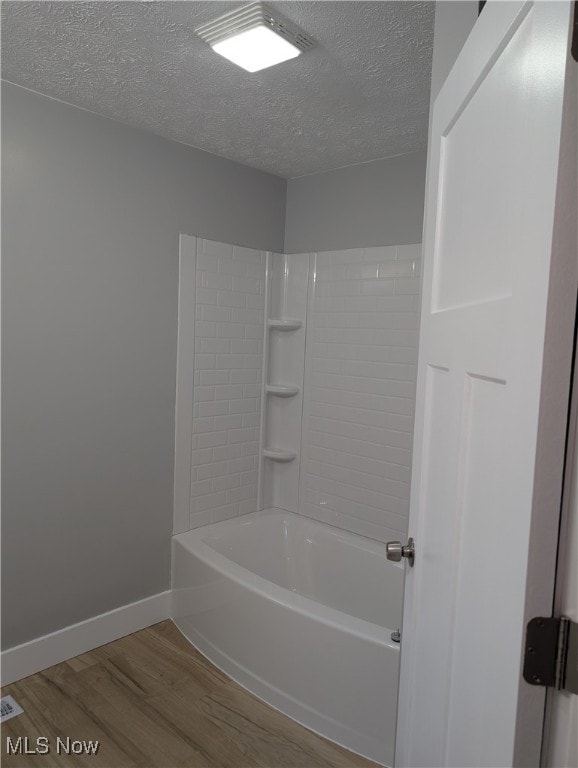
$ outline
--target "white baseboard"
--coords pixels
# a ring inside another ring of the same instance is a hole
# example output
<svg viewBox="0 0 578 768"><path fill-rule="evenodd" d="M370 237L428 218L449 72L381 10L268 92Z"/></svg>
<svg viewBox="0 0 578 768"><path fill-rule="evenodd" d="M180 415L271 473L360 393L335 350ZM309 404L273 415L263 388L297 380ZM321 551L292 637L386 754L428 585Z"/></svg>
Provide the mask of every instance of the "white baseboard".
<svg viewBox="0 0 578 768"><path fill-rule="evenodd" d="M169 618L170 614L170 590L160 593L64 628L2 652L1 657L2 684L8 684L100 646Z"/></svg>

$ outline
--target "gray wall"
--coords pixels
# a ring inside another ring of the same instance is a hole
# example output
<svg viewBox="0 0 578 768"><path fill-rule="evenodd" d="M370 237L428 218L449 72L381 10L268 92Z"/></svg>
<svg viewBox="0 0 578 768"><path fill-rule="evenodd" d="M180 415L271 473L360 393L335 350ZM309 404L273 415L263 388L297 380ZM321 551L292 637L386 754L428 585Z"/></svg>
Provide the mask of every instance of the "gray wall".
<svg viewBox="0 0 578 768"><path fill-rule="evenodd" d="M3 139L3 494L2 563L4 648L9 647L168 588L170 574L179 231L261 249L283 250L286 181L154 136L5 83L2 95Z"/></svg>
<svg viewBox="0 0 578 768"><path fill-rule="evenodd" d="M290 180L287 186L287 206L285 236L285 252L290 253L421 242L426 174L426 150ZM456 59L478 16L478 0L437 0L436 7L432 69L431 96L432 104Z"/></svg>
<svg viewBox="0 0 578 768"><path fill-rule="evenodd" d="M289 180L287 190L287 206L285 240L285 251L289 253L415 243L421 242L425 185L426 153L422 151Z"/></svg>

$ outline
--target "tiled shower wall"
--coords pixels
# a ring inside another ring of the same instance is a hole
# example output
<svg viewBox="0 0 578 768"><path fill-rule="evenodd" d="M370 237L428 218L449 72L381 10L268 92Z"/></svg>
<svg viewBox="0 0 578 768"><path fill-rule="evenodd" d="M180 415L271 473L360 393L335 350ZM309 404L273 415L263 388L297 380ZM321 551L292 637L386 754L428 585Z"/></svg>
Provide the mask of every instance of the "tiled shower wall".
<svg viewBox="0 0 578 768"><path fill-rule="evenodd" d="M300 513L379 540L402 537L407 534L418 341L421 244L327 252L317 253L315 281L311 281L307 325L307 356L302 437L299 509Z"/></svg>
<svg viewBox="0 0 578 768"><path fill-rule="evenodd" d="M311 255L306 328L306 351L299 477L291 500L280 506L377 540L401 538L407 534L418 340L421 245L324 252ZM267 253L198 239L194 271L195 297L194 372L189 527L192 528L257 510L260 424ZM275 444L284 448L284 435L275 435Z"/></svg>
<svg viewBox="0 0 578 768"><path fill-rule="evenodd" d="M199 239L197 243L196 276L192 459L190 522L191 528L254 511L257 503L257 476L264 319L266 252Z"/></svg>

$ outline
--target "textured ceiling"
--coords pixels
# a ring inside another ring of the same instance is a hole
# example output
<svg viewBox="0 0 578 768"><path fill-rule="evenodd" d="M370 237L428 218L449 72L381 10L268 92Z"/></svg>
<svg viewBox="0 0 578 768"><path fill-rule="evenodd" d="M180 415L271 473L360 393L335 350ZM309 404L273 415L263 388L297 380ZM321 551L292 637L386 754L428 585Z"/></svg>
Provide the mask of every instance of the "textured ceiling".
<svg viewBox="0 0 578 768"><path fill-rule="evenodd" d="M220 57L194 35L195 27L243 4L238 2L117 2L106 0L99 2L2 2L2 76L7 80L120 121L284 177L294 177L416 150L426 146L434 12L434 2L275 2L267 3L312 36L317 46L297 59L251 75Z"/></svg>

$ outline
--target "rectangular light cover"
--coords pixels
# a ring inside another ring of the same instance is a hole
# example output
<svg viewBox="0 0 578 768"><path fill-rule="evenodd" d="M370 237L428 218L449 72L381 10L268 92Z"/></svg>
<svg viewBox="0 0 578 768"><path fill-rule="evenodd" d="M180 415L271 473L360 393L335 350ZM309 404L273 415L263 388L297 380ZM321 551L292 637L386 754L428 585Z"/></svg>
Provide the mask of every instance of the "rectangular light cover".
<svg viewBox="0 0 578 768"><path fill-rule="evenodd" d="M271 10L261 2L254 2L224 14L197 28L194 32L216 52L247 71L254 72L264 69L296 57L302 52L311 49L314 44L313 40L292 23Z"/></svg>
<svg viewBox="0 0 578 768"><path fill-rule="evenodd" d="M260 25L213 44L212 48L216 52L247 71L254 72L264 69L296 57L300 54L301 50L269 28L264 25Z"/></svg>

